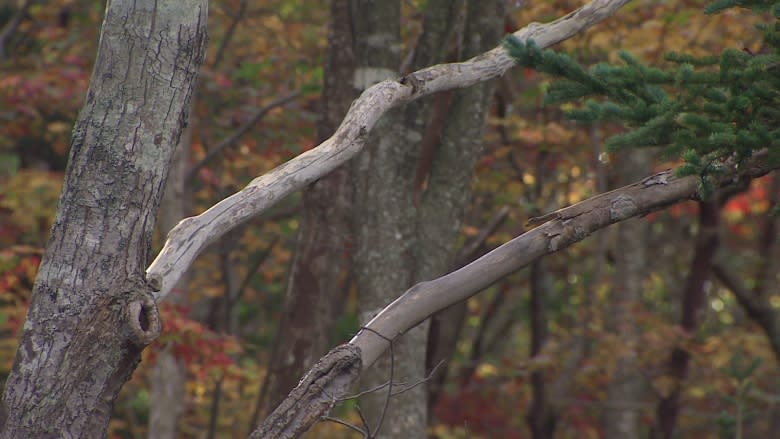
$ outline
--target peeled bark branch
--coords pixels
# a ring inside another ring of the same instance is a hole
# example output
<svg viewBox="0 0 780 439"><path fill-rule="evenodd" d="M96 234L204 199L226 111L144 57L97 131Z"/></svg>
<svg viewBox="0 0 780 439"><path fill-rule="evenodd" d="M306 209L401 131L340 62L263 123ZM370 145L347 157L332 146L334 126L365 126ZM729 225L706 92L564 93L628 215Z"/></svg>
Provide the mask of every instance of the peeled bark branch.
<svg viewBox="0 0 780 439"><path fill-rule="evenodd" d="M168 235L164 248L147 270L147 279L161 287L156 300L161 301L171 290L181 276L205 247L233 228L264 211L289 194L324 176L356 155L365 145L368 134L382 115L392 108L440 91L467 87L502 75L516 64L503 47L499 46L466 62L437 65L414 72L399 79L388 79L369 88L354 102L340 127L333 136L315 148L304 153L264 175L257 178L239 192L223 200L200 215L182 220ZM539 47L545 48L571 37L611 15L629 0L595 0L565 16L548 24L532 23L513 34L522 41L534 40Z"/></svg>

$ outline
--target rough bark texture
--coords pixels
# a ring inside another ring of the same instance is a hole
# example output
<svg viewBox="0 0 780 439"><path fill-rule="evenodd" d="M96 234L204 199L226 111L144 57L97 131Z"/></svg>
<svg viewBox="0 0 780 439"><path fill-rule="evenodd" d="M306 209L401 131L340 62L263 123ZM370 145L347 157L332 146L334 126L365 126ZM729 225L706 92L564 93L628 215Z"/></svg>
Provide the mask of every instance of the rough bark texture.
<svg viewBox="0 0 780 439"><path fill-rule="evenodd" d="M403 112L390 113L379 125L385 128L375 132L376 146L359 159L356 225L359 237L356 263L359 291L370 296L368 300L361 298L362 318L364 322L396 297L398 290L407 288L415 281L430 279L442 274L451 265L462 213L468 200L473 165L479 153L486 106L491 94L492 84L486 83L458 93L432 113L431 100L421 100L405 108ZM447 52L463 3L439 0L426 4L423 32L416 46L411 67L416 68L442 61ZM394 420L383 428L389 437L418 437L425 434L427 404L424 385L393 398L385 417ZM368 20L370 35L357 40L384 42L386 47L357 46L358 63L367 63L357 70L358 85L370 85L365 79L383 70L389 76L400 59L389 38L381 37L398 31L394 28L382 29ZM394 343L394 369L392 375L403 381L413 381L426 375L425 356L427 325L422 324ZM466 31L467 39L466 56L472 56L494 46L499 40L500 21L494 19L497 8L494 1L472 1L469 13L472 18ZM368 374L374 376L366 381L366 387L372 387L387 381L391 375L390 359L388 355ZM376 422L384 408L384 397L380 394L363 400L370 420ZM364 60L363 56L374 57L380 49L386 50L384 59ZM421 197L417 193L424 185L428 188ZM380 11L382 20L389 20L386 12ZM359 34L362 25L355 24ZM442 215L450 220L441 222ZM398 124L404 120L403 129Z"/></svg>
<svg viewBox="0 0 780 439"><path fill-rule="evenodd" d="M414 225L413 186L416 158L416 152L408 142L408 134L403 125L403 113L399 108L386 113L369 137L367 149L356 158L354 170L355 188L354 228L356 236L354 267L358 290L359 316L361 323L366 323L400 291L412 285L412 275L409 264L413 256ZM400 63L400 5L398 1L376 0L352 0L352 7L356 65L354 85L359 91L381 80L397 76ZM372 431L377 429L383 417L388 420L382 427L379 437L424 437L426 423L425 410L420 410L421 389L416 389L390 401L389 406L385 407L386 391L393 391L391 386L386 389L361 398L360 403ZM390 380L413 380L425 371L420 366L420 331L414 331L394 343L392 360L388 354L380 359L375 368L368 370L361 379L361 388L372 388Z"/></svg>
<svg viewBox="0 0 780 439"><path fill-rule="evenodd" d="M643 381L639 368L637 346L639 332L635 318L635 312L640 306L647 266L646 245L648 227L646 221L640 218L627 221L619 225L613 252L616 258L616 276L611 293L612 308L610 312L612 331L616 333L622 345L607 391L607 402L605 421L605 439L639 438L640 405ZM639 150L623 153L619 163L618 181L621 186L642 177L650 169L651 157L647 151Z"/></svg>
<svg viewBox="0 0 780 439"><path fill-rule="evenodd" d="M446 119L431 167L427 185L420 204L418 220L418 239L415 281L430 280L443 274L453 263L457 238L460 231L463 214L470 198L472 176L475 163L482 151L482 136L486 122L488 106L495 86L494 81L488 81L465 90L454 91ZM470 0L468 6L465 30L464 57L470 57L482 52L499 42L504 15L502 1L490 0Z"/></svg>
<svg viewBox="0 0 780 439"><path fill-rule="evenodd" d="M153 439L176 439L178 432L178 422L185 409L186 365L171 352L170 348L160 351L151 373L150 384L150 401L148 438ZM157 230L163 236L190 213L191 196L187 179L189 168L189 152L191 144L191 125L188 125L183 131L170 165L166 185L157 220ZM182 304L190 276L184 275L177 285L178 290L170 296L171 303Z"/></svg>
<svg viewBox="0 0 780 439"><path fill-rule="evenodd" d="M315 423L328 413L341 397L345 396L353 383L359 377L361 370L360 353L356 347L348 345L342 345L332 350L316 364L311 369L301 380L299 384L290 394L249 437L253 439L289 439L301 437Z"/></svg>
<svg viewBox="0 0 780 439"><path fill-rule="evenodd" d="M291 268L286 300L278 337L282 340L269 371L272 375L268 404L269 408L275 408L295 386L303 374L328 348L328 335L349 287L351 258L350 253L351 232L349 214L352 202L350 167L343 166L305 188L303 195L304 207L295 258ZM356 95L351 82L345 79L354 76L352 25L348 0L332 0L327 59L324 71L324 87L321 105L321 119L318 125L318 138L322 141L332 136Z"/></svg>
<svg viewBox="0 0 780 439"><path fill-rule="evenodd" d="M3 394L1 438L104 438L115 395L137 366L142 349L157 336L160 324L151 286L144 281L144 269L148 263L153 225L173 151L186 121L193 87L205 53L207 5L203 0L151 3L114 0L108 4L93 75L83 108L74 129L64 187L48 246L39 270L16 358Z"/></svg>
<svg viewBox="0 0 780 439"><path fill-rule="evenodd" d="M719 242L718 230L719 216L720 216L718 202L704 202L699 204L699 230L696 241L693 259L683 293L683 301L681 321L681 326L684 331L689 334L695 333L699 326L700 317L706 298L706 283L709 278L713 259ZM666 439L673 439L679 414L682 385L686 377L690 360L689 352L681 348L674 348L667 363L667 374L675 381L668 395L662 395L657 407L657 417L658 429L656 437Z"/></svg>

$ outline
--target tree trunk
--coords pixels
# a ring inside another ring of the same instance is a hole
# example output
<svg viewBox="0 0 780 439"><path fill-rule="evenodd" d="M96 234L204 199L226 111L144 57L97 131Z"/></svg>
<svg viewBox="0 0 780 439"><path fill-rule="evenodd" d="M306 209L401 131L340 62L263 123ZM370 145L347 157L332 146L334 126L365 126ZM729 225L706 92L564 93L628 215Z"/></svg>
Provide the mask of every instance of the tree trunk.
<svg viewBox="0 0 780 439"><path fill-rule="evenodd" d="M358 291L359 317L362 324L366 323L394 297L411 285L412 279L409 264L412 258L414 206L412 202L415 155L407 143L400 109L391 110L382 117L369 137L366 150L354 160L355 204L353 215L356 246L353 260ZM352 0L356 69L354 77L356 89L362 90L382 80L398 76L400 61L400 5L398 1L378 0ZM391 400L387 408L384 403L386 391L394 391L390 385L386 390L362 397L360 403L372 431L376 431L382 418L393 419L383 427L379 437L425 437L425 411L414 404L420 398L420 388ZM388 381L412 380L420 376L421 370L416 364L419 357L419 332L412 331L393 343L392 356L386 355L379 360L374 368L367 370L361 380L361 385L366 388L372 388Z"/></svg>
<svg viewBox="0 0 780 439"><path fill-rule="evenodd" d="M269 369L271 387L267 407L273 409L293 389L303 374L328 348L328 336L349 288L351 259L350 252L351 233L349 215L352 202L350 167L342 166L306 188L303 194L304 207L296 253L291 269L286 301L277 337L282 341ZM356 95L351 82L345 79L354 76L352 24L348 0L332 0L328 48L324 74L324 87L321 106L321 119L318 125L318 137L321 142L330 137L338 126Z"/></svg>
<svg viewBox="0 0 780 439"><path fill-rule="evenodd" d="M418 215L418 235L419 244L416 256L417 266L414 279L418 282L429 280L444 274L453 266L456 250L456 244L465 210L470 199L472 178L474 166L482 151L483 133L490 103L496 81L489 81L464 90L455 91L447 103L447 115L439 137L435 142L429 168L425 175L427 179ZM466 59L484 51L497 44L500 38L504 17L503 2L492 0L470 0L467 5L465 21L462 58ZM430 371L442 361L449 361L458 339L465 314L465 302L436 315L430 335L436 338L426 343L436 351L429 353L425 370ZM421 165L426 165L422 157Z"/></svg>
<svg viewBox="0 0 780 439"><path fill-rule="evenodd" d="M170 161L187 117L196 78L205 53L207 5L204 1L141 3L116 0L108 3L93 75L84 106L74 129L65 181L47 250L40 266L16 358L3 394L1 438L104 438L115 397L137 365L142 349L158 335L160 325L152 287L143 278L150 255L151 236Z"/></svg>
<svg viewBox="0 0 780 439"><path fill-rule="evenodd" d="M384 118L380 130L375 132L376 146L359 158L358 171L356 230L359 238L356 261L357 277L363 310L361 320L366 321L415 281L435 278L451 266L462 215L469 198L472 168L479 154L486 107L492 92L492 85L488 82L457 93L432 115L430 99L412 104L402 113L397 110ZM423 32L416 47L411 67L416 68L443 61L462 6L461 2L433 1L426 6ZM427 323L410 331L393 344L393 373L388 355L370 372L375 378L366 381L369 388L380 384L395 376L404 381L415 381L426 375L425 358ZM389 437L419 437L425 434L427 404L423 385L392 398L387 415L394 419ZM384 59L373 62L362 57L375 57L377 50L392 47L384 36L398 33L388 23L393 15L382 13L384 30L377 22L367 29L376 36L373 41L383 41L383 47L371 49L358 43L358 64L366 67L357 69L356 78L365 86L385 77L364 78L384 68L387 76L393 75L400 59L397 52L387 52ZM501 21L491 20L499 8L485 6L495 1L473 2L469 9L471 20L465 33L470 39L466 44L466 56L477 54L497 44ZM367 400L369 420L376 423L385 407L382 394ZM371 41L367 36L356 35L358 41ZM476 13L485 9L490 12L484 16ZM441 216L451 219L442 223ZM403 130L397 125L405 121ZM424 186L425 193L417 195Z"/></svg>
<svg viewBox="0 0 780 439"><path fill-rule="evenodd" d="M646 248L647 222L642 218L629 220L618 226L614 253L617 259L616 278L611 294L611 302L612 330L617 333L621 341L622 348L618 354L615 370L607 390L607 404L605 422L605 439L639 438L640 403L643 387L643 383L639 368L637 346L639 333L634 315L641 302L647 263ZM619 184L626 184L646 174L649 168L650 156L647 151L632 151L622 155L620 162Z"/></svg>
<svg viewBox="0 0 780 439"><path fill-rule="evenodd" d="M696 242L693 258L683 294L683 301L681 321L681 327L686 333L691 334L695 333L699 325L699 318L706 299L706 283L710 274L713 258L719 242L718 230L719 216L720 216L718 202L701 202L699 206L699 230ZM677 423L683 381L687 376L690 354L682 348L674 348L667 363L667 374L673 379L673 386L668 394L663 396L658 403L657 410L658 438L673 439Z"/></svg>

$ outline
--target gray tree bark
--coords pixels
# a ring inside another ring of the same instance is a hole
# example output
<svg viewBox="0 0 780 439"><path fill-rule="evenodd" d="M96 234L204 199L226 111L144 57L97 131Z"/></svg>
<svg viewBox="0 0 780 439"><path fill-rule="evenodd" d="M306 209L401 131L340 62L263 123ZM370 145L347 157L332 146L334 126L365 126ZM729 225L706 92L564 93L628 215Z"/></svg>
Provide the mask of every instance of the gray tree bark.
<svg viewBox="0 0 780 439"><path fill-rule="evenodd" d="M100 40L98 54L86 100L74 129L64 187L48 246L41 264L14 364L5 386L0 416L1 438L104 438L115 397L138 363L142 349L158 335L160 324L152 287L144 280L144 271L150 259L151 236L171 157L184 127L197 74L205 54L207 3L201 0L149 3L115 0L108 3Z"/></svg>
<svg viewBox="0 0 780 439"><path fill-rule="evenodd" d="M353 260L358 293L359 320L362 324L366 323L384 307L399 291L407 288L413 283L409 263L413 257L414 223L415 210L413 202L416 155L410 144L414 145L419 139L409 137L417 132L404 129L402 109L393 109L384 115L368 138L367 147L353 162L355 201L353 212L353 222L356 242ZM351 4L353 20L356 68L353 83L357 90L362 90L382 80L397 77L400 64L400 2L383 0L352 0ZM416 403L421 396L419 388L391 400L385 408L386 392L394 389L390 386L384 390L361 398L360 403L371 430L375 432L384 418L393 420L382 425L380 437L425 437L426 413ZM362 388L373 388L386 382L413 379L425 371L419 367L420 344L420 330L414 330L393 344L392 355L383 356L372 369L367 370L361 380Z"/></svg>
<svg viewBox="0 0 780 439"><path fill-rule="evenodd" d="M492 92L492 83L488 82L445 98L446 105L433 107L431 100L424 99L386 116L380 124L383 128L374 132L375 150L364 153L358 164L356 227L358 235L358 250L355 261L362 308L361 321L367 321L380 309L395 298L398 290L407 288L414 282L433 278L444 273L452 263L462 215L469 197L472 169L480 150L485 111ZM433 1L426 5L423 32L414 50L411 65L413 69L444 61L465 2ZM385 356L364 381L365 386L370 388L388 381L392 375L400 381L414 381L426 375L425 354L428 324L422 323L393 344L393 372L389 355ZM389 437L419 437L424 435L427 422L426 386L422 385L391 399L386 416L394 421L383 429ZM501 3L492 1L470 1L464 56L469 57L498 44L503 14L496 14ZM356 79L362 80L379 69L390 75L401 59L388 38L359 36L356 41L384 41L384 59L361 60L360 56L375 57L378 47L357 44L358 63L365 62L363 70L357 69ZM370 423L376 425L385 407L385 392L363 399ZM395 35L398 31L385 21L383 29L369 19L366 31L374 35ZM389 21L387 11L379 11L383 19ZM372 80L359 85L370 85ZM450 220L441 221L442 215Z"/></svg>
<svg viewBox="0 0 780 439"><path fill-rule="evenodd" d="M639 438L639 422L641 414L641 404L644 385L638 361L638 347L639 331L635 318L635 312L640 305L647 271L646 241L648 228L645 220L638 218L626 221L618 226L613 252L616 258L616 280L611 291L611 301L612 307L610 314L613 318L611 322L612 330L617 333L623 346L619 353L614 373L608 386L605 419L605 439ZM619 163L620 171L617 176L619 185L627 184L646 174L650 168L651 156L645 150L637 150L622 154Z"/></svg>

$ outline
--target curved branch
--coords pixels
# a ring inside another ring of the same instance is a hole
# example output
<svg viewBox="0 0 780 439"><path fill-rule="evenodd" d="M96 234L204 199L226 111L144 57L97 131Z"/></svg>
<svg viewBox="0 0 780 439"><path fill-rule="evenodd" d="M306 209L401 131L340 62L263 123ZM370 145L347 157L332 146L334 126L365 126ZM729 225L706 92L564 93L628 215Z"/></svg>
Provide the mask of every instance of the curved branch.
<svg viewBox="0 0 780 439"><path fill-rule="evenodd" d="M156 300L163 299L201 251L209 244L231 229L257 215L291 193L322 177L350 159L363 149L369 132L383 114L392 108L440 91L467 87L500 76L514 66L514 61L503 47L500 46L464 62L437 65L414 72L399 79L388 79L369 88L355 101L335 134L321 144L254 180L242 190L223 200L198 216L185 219L170 231L163 249L147 270L147 278L162 285ZM629 0L594 0L571 13L548 24L532 23L513 34L522 41L534 40L540 48L548 47L573 36L614 13Z"/></svg>

